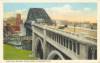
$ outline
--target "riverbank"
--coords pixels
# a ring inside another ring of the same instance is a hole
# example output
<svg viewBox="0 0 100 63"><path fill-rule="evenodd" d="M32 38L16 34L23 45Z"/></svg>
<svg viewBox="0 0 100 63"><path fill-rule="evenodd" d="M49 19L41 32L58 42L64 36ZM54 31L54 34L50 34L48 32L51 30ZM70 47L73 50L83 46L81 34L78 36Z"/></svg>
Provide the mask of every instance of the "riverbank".
<svg viewBox="0 0 100 63"><path fill-rule="evenodd" d="M32 52L33 51L27 50L17 49L13 46L12 45L4 44L3 49L4 47L3 51L4 55L2 56L4 56L4 60L34 60L35 59L35 55L31 56Z"/></svg>

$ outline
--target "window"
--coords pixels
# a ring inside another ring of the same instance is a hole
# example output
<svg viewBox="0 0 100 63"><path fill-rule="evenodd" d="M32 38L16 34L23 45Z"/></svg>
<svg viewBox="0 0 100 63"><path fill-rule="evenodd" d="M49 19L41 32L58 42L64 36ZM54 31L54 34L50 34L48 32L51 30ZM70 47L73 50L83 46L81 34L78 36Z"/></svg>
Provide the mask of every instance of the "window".
<svg viewBox="0 0 100 63"><path fill-rule="evenodd" d="M59 39L58 43L60 43L60 35L58 35L58 39Z"/></svg>
<svg viewBox="0 0 100 63"><path fill-rule="evenodd" d="M95 48L94 59L97 59L97 49L96 50Z"/></svg>
<svg viewBox="0 0 100 63"><path fill-rule="evenodd" d="M66 38L66 46L68 49L68 44L69 46L68 42L69 44L68 40L70 39Z"/></svg>
<svg viewBox="0 0 100 63"><path fill-rule="evenodd" d="M70 46L70 50L72 50L72 41L71 40L69 41L70 45L69 48Z"/></svg>
<svg viewBox="0 0 100 63"><path fill-rule="evenodd" d="M57 41L57 34L55 33L54 37L55 39L53 40Z"/></svg>
<svg viewBox="0 0 100 63"><path fill-rule="evenodd" d="M74 40L73 45L73 51L76 52L76 44Z"/></svg>
<svg viewBox="0 0 100 63"><path fill-rule="evenodd" d="M81 44L77 43L77 54L80 54L80 45Z"/></svg>
<svg viewBox="0 0 100 63"><path fill-rule="evenodd" d="M88 49L88 59L92 59L92 48L90 46Z"/></svg>
<svg viewBox="0 0 100 63"><path fill-rule="evenodd" d="M88 50L88 59L97 59L97 49L93 47L89 47Z"/></svg>
<svg viewBox="0 0 100 63"><path fill-rule="evenodd" d="M64 38L64 42L63 44L65 47L66 40L65 36Z"/></svg>
<svg viewBox="0 0 100 63"><path fill-rule="evenodd" d="M58 37L58 33L56 37L57 37L57 43L59 39Z"/></svg>

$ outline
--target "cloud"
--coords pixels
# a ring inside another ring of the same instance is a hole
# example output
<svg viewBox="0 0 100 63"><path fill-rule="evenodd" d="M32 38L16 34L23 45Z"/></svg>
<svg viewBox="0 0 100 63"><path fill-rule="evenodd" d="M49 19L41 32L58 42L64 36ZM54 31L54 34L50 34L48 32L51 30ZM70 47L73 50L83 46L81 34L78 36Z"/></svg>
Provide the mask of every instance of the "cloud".
<svg viewBox="0 0 100 63"><path fill-rule="evenodd" d="M21 14L21 18L24 20L26 20L28 11L27 9L22 9L24 10L16 10L15 14L20 13Z"/></svg>
<svg viewBox="0 0 100 63"><path fill-rule="evenodd" d="M63 8L70 9L72 9L72 6L68 4L67 4L63 6Z"/></svg>
<svg viewBox="0 0 100 63"><path fill-rule="evenodd" d="M21 14L21 18L25 21L27 17L28 10L26 9L22 9L24 10L18 10L11 12L5 12L4 15L4 19L6 19L10 17L16 17L16 14L19 13Z"/></svg>
<svg viewBox="0 0 100 63"><path fill-rule="evenodd" d="M71 5L67 4L62 6L57 7L56 5L56 7L46 8L45 9L48 14L52 19L57 20L66 20L74 22L81 22L79 21L83 22L81 21L87 21L96 22L96 11L92 11L91 8L87 8L87 7L80 10L77 10L73 9L73 7ZM21 10L17 10L14 12L8 12L4 13L4 18L10 17L13 16L15 17L17 13L20 13L22 17L23 20L25 21L27 17L28 10L27 9L23 9Z"/></svg>
<svg viewBox="0 0 100 63"><path fill-rule="evenodd" d="M96 11L93 11L89 8L85 8L78 10L73 9L73 7L72 6L67 4L68 5L61 6L63 7L58 7L46 8L47 13L49 14L52 19L64 20L68 20L74 22L78 21L76 22L84 21L91 21L90 17L91 19L92 17L92 21L93 19L95 23L96 21Z"/></svg>
<svg viewBox="0 0 100 63"><path fill-rule="evenodd" d="M91 9L89 8L85 8L82 10L87 11L91 11Z"/></svg>
<svg viewBox="0 0 100 63"><path fill-rule="evenodd" d="M79 10L73 10L71 5L67 5L69 4L62 6L63 7L58 7L46 8L47 13L53 18L54 19L65 19L68 20L65 18L70 17L76 16L81 13L80 12ZM54 17L52 17L52 16L53 16Z"/></svg>
<svg viewBox="0 0 100 63"><path fill-rule="evenodd" d="M4 12L4 17L2 17L6 20L8 18L13 16L14 18L15 16L14 12Z"/></svg>

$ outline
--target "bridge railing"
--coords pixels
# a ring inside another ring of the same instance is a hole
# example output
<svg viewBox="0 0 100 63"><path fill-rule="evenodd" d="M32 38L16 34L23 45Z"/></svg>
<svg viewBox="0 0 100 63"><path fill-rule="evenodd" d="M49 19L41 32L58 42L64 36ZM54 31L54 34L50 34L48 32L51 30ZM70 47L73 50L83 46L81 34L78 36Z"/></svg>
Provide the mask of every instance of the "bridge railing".
<svg viewBox="0 0 100 63"><path fill-rule="evenodd" d="M43 35L44 33L44 29L38 26L34 26L34 31L37 32L38 32Z"/></svg>
<svg viewBox="0 0 100 63"><path fill-rule="evenodd" d="M62 46L67 50L65 51L69 50L74 53L74 55L80 59L96 59L97 57L97 43L93 41L85 39L86 38L75 36L77 35L67 33L56 29L53 29L47 26L37 24L33 24L34 30L37 34L38 32L40 36L41 34L41 38L43 34L44 36L45 33L43 31L45 30L46 31L46 37L47 37L52 40L54 41L52 42L55 42L61 46Z"/></svg>
<svg viewBox="0 0 100 63"><path fill-rule="evenodd" d="M88 44L82 43L78 40L72 39L74 38L67 37L63 35L61 35L51 31L47 31L47 36L59 44L70 50L75 53L76 56L80 57L84 55L85 57L86 58L91 59L95 59L96 57L96 45L95 44L91 44L87 43ZM83 54L83 52L84 52L84 53Z"/></svg>

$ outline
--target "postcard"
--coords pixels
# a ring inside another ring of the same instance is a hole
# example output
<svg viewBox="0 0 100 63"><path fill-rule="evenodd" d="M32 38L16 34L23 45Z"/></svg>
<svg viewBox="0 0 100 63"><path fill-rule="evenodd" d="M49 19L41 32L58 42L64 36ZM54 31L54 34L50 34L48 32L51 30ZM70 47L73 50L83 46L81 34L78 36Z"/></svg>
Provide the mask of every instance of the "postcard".
<svg viewBox="0 0 100 63"><path fill-rule="evenodd" d="M98 22L97 18L98 12L98 3L93 1L94 2L77 2L79 1L73 2L49 2L33 2L35 1L29 2L8 2L4 1L2 4L3 10L2 15L3 15L2 19L3 35L2 33L3 38L2 42L3 48L2 46L3 50L2 61L10 63L19 63L23 62L30 63L38 63L42 62L53 63L51 62L57 63L55 62L62 63L74 63L72 62L81 63L85 63L83 62L90 63L99 63L98 57L99 55L97 54L99 49L98 48Z"/></svg>

